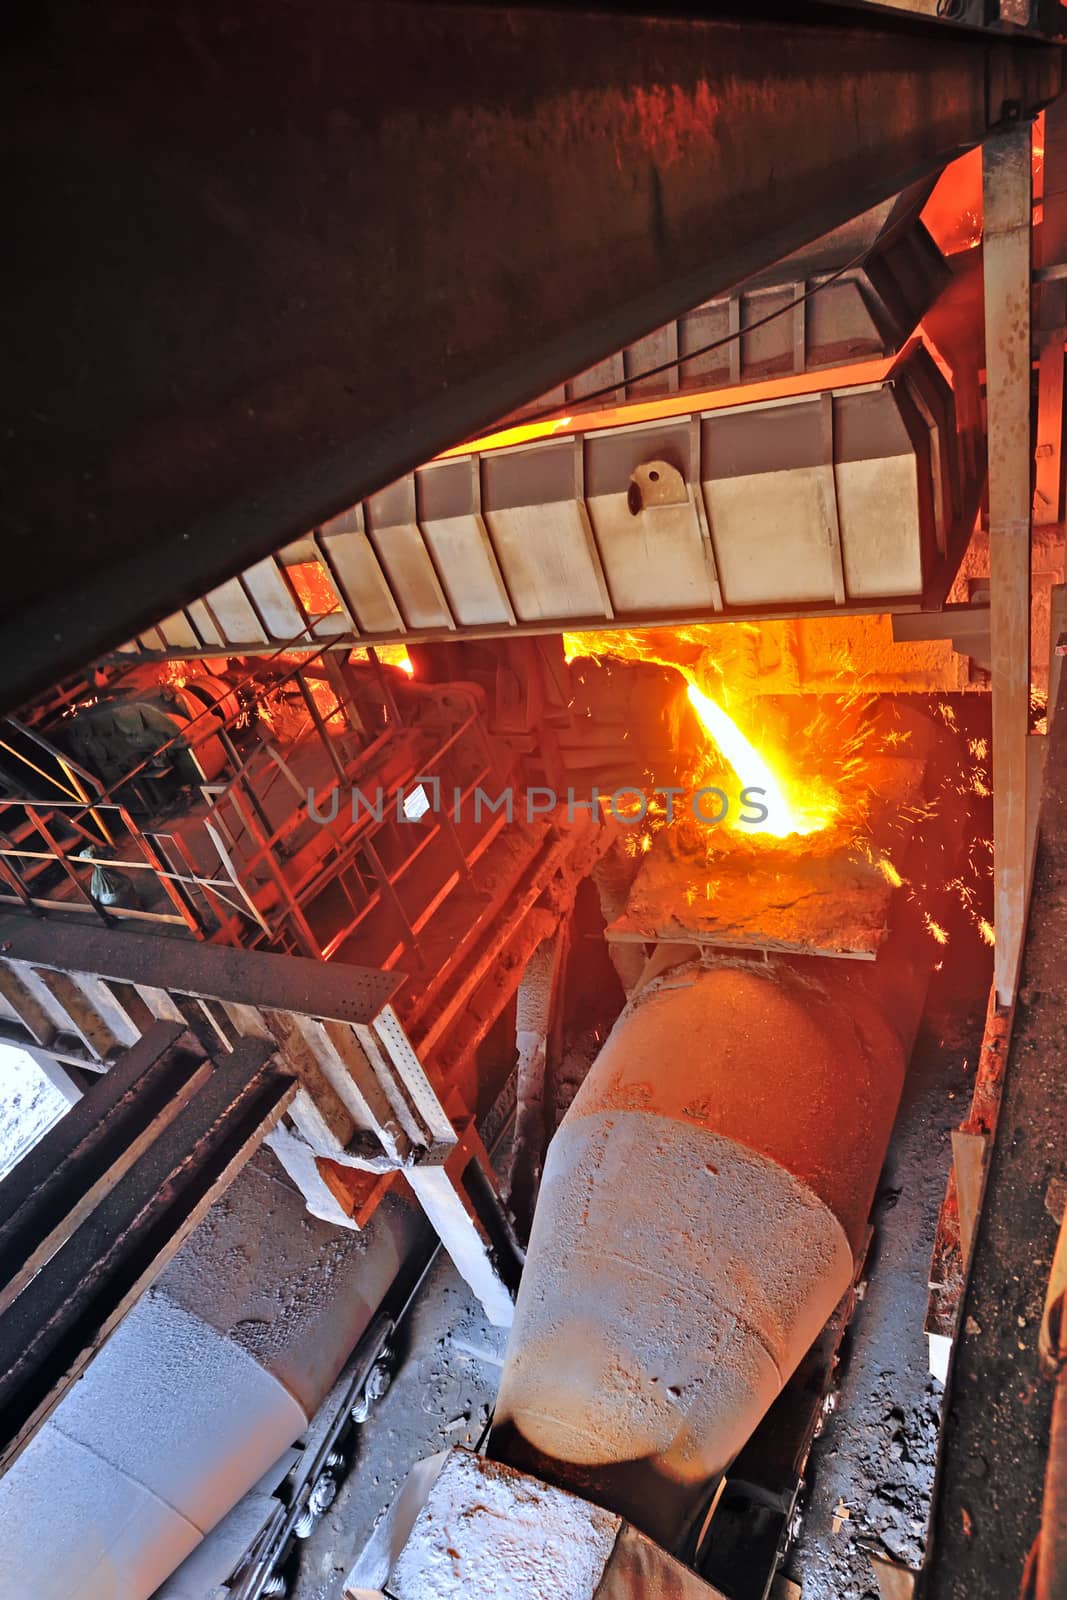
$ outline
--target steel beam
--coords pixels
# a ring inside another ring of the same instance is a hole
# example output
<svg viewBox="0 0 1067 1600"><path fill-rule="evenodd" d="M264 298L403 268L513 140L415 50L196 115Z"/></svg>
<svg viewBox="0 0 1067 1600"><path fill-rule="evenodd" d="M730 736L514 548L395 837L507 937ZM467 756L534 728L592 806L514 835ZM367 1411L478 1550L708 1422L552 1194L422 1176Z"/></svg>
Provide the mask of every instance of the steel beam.
<svg viewBox="0 0 1067 1600"><path fill-rule="evenodd" d="M991 665L992 669L995 914L995 985L998 1002L1006 1007L1014 999L1025 923L1030 857L1027 842L1027 794L1030 687L1030 627L1032 476L1030 373L1031 331L1031 129L1026 122L990 138L985 147L983 167L985 301L988 429Z"/></svg>
<svg viewBox="0 0 1067 1600"><path fill-rule="evenodd" d="M1059 91L1060 52L1032 42L1010 43L881 14L749 3L708 18L478 5L179 0L166 8L114 0L105 7L59 6L25 13L5 52L4 210L13 223L3 256L0 330L6 475L0 684L5 705L18 702L505 412L927 175L1004 120L1035 109Z"/></svg>
<svg viewBox="0 0 1067 1600"><path fill-rule="evenodd" d="M392 973L264 952L251 952L168 937L111 931L105 940L92 925L51 922L14 914L0 919L0 992L13 1028L22 1027L39 1056L46 1048L59 1052L71 1026L93 1035L101 1028L101 1011L116 1012L135 1033L158 1017L189 1031L207 1054L254 1047L278 1054L298 1081L288 1110L293 1129L280 1125L270 1133L270 1146L314 1214L339 1226L357 1227L352 1208L342 1209L319 1164L330 1164L357 1182L405 1175L458 1269L478 1295L493 1323L510 1319L511 1298L495 1258L491 1224L506 1227L488 1172L488 1158L463 1117L447 1111L388 1000L403 980ZM51 1046L40 1046L30 1026L55 1029ZM482 1219L478 1206L478 1169L489 1186ZM96 1169L87 1155L82 1165L91 1186ZM0 1250L5 1246L4 1207L0 1199ZM114 1100L113 1066L102 1079ZM27 1271L45 1247L37 1241ZM49 999L47 1012L40 1005L39 991Z"/></svg>
<svg viewBox="0 0 1067 1600"><path fill-rule="evenodd" d="M0 951L11 960L76 972L91 972L104 979L169 989L185 994L283 1010L302 1011L355 1026L372 1024L399 988L402 978L391 972L348 965L314 962L304 958L204 944L189 939L100 929L90 925L16 915L0 916Z"/></svg>

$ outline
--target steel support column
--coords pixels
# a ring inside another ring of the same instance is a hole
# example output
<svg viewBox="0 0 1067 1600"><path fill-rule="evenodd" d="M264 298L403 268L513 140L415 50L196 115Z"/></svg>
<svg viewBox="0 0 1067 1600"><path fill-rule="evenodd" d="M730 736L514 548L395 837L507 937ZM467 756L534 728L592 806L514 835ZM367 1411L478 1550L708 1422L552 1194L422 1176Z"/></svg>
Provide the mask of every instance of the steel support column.
<svg viewBox="0 0 1067 1600"><path fill-rule="evenodd" d="M1007 1007L1014 998L1021 952L1029 881L1027 799L1030 674L1030 601L1032 482L1030 371L1031 331L1031 128L1025 122L991 137L985 146L983 171L985 304L989 475L990 615L992 674L995 909L995 983L998 1002Z"/></svg>
<svg viewBox="0 0 1067 1600"><path fill-rule="evenodd" d="M478 5L179 0L166 8L113 0L106 7L23 9L6 42L2 166L12 227L3 258L4 585L0 667L3 700L10 706L540 392L934 171L1003 120L1037 108L1059 90L1060 52L873 12L751 3L710 18Z"/></svg>

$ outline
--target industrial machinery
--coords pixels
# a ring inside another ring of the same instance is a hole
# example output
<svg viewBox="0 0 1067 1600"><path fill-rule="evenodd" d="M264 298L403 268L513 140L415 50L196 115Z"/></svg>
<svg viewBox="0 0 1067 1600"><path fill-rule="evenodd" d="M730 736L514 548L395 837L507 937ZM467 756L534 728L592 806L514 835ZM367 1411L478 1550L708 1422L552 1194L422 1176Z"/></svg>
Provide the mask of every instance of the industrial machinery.
<svg viewBox="0 0 1067 1600"><path fill-rule="evenodd" d="M1067 275L1067 125L1060 6L760 0L711 8L374 3L144 7L117 0L94 21L58 6L13 28L5 170L17 236L5 258L6 570L0 613L0 1597L31 1600L861 1600L1055 1600L1064 1593L1061 1395L1063 1157L1062 984L1064 713L1063 448Z"/></svg>

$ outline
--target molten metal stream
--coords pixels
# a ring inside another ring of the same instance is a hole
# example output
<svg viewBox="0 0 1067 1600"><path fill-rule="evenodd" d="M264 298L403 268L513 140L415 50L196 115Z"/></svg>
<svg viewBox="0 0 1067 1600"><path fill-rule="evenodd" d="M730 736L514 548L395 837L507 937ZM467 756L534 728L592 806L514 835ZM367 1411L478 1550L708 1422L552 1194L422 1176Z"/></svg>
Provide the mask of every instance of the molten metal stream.
<svg viewBox="0 0 1067 1600"><path fill-rule="evenodd" d="M826 825L826 820L808 818L791 807L773 770L723 709L691 681L688 686L688 698L703 728L711 737L743 785L763 790L762 802L769 814L762 824L753 825L753 831L767 833L778 838L810 833Z"/></svg>

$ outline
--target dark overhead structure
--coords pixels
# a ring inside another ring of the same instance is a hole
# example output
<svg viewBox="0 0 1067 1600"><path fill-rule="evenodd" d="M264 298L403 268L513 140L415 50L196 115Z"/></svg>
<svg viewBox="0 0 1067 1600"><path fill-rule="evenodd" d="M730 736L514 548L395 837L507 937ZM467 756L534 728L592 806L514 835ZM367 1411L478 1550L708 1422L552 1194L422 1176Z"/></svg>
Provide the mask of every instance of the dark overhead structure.
<svg viewBox="0 0 1067 1600"><path fill-rule="evenodd" d="M13 233L5 252L2 302L5 568L0 684L8 707L538 393L929 174L1003 122L1035 111L1059 90L1060 54L1053 48L825 7L801 23L752 5L702 20L429 4L208 5L192 0L158 11L126 0L90 14L71 7L23 14L8 49L3 166Z"/></svg>

